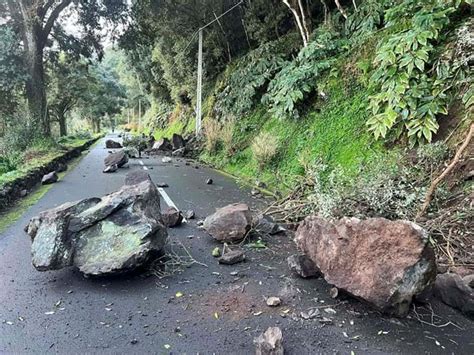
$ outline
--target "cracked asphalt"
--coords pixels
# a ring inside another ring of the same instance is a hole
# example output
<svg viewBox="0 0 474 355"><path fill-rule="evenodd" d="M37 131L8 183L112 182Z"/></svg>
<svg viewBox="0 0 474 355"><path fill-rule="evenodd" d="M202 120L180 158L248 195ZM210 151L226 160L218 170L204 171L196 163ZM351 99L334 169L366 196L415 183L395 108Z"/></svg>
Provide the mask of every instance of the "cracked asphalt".
<svg viewBox="0 0 474 355"><path fill-rule="evenodd" d="M159 156L132 160L128 167L113 174L102 174L104 156L108 155L103 139L87 153L78 165L48 191L38 203L25 212L23 216L0 235L0 353L48 353L75 354L79 353L254 354L253 339L270 326L279 326L283 332L286 354L471 354L474 354L474 323L447 306L434 301L431 307L420 305L406 319L396 319L383 316L360 302L344 295L333 300L329 295L330 286L321 279L301 279L293 275L286 266L286 258L295 251L290 235L283 234L264 239L267 249L244 248L248 261L233 266L219 265L210 253L218 244L196 225L196 221L229 203L245 202L254 208L265 205L266 200L252 197L248 188L240 186L230 178L194 162L188 163L183 159L175 159L170 163L163 163ZM125 276L87 279L73 268L39 273L31 266L30 249L31 242L22 229L35 214L66 202L110 193L119 189L128 171L146 168L155 183L164 182L169 184L166 193L181 210L194 209L198 218L169 231L171 244L167 250L182 262L161 273L156 268ZM282 298L282 306L269 308L265 302L265 297L276 296ZM300 315L313 309L321 315L306 320ZM323 316L331 319L331 324L320 323ZM190 265L187 251L197 263ZM215 182L211 185L205 184L208 177Z"/></svg>

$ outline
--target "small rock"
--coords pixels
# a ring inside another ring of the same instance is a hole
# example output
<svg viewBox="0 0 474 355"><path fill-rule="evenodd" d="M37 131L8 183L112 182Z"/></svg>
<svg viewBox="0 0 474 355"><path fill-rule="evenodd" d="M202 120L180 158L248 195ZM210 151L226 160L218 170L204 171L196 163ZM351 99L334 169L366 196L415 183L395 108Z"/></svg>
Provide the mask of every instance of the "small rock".
<svg viewBox="0 0 474 355"><path fill-rule="evenodd" d="M112 164L114 165L107 166L103 171L103 173L112 173L117 171L118 169L118 168L117 164Z"/></svg>
<svg viewBox="0 0 474 355"><path fill-rule="evenodd" d="M129 342L134 345L138 343L138 340L137 339L133 339Z"/></svg>
<svg viewBox="0 0 474 355"><path fill-rule="evenodd" d="M260 215L256 216L253 223L254 225L254 229L257 233L262 234L266 234L273 235L286 231L285 228L281 227L279 224L275 223L271 217L264 215Z"/></svg>
<svg viewBox="0 0 474 355"><path fill-rule="evenodd" d="M178 226L182 223L183 219L183 217L181 213L173 207L168 207L162 214L163 221L166 227L172 228Z"/></svg>
<svg viewBox="0 0 474 355"><path fill-rule="evenodd" d="M256 346L256 355L283 355L284 353L282 332L280 328L276 327L270 327L262 334L258 337L254 339L254 343Z"/></svg>
<svg viewBox="0 0 474 355"><path fill-rule="evenodd" d="M26 197L28 194L28 190L24 189L20 191L20 197Z"/></svg>
<svg viewBox="0 0 474 355"><path fill-rule="evenodd" d="M215 247L212 251L212 253L211 253L213 257L219 257L221 256L221 252L219 247Z"/></svg>
<svg viewBox="0 0 474 355"><path fill-rule="evenodd" d="M218 260L220 264L231 265L241 262L245 260L245 255L242 251L238 250L235 250L227 252L225 254L221 256Z"/></svg>
<svg viewBox="0 0 474 355"><path fill-rule="evenodd" d="M255 183L256 186L260 188L266 188L267 186L264 182L257 180Z"/></svg>
<svg viewBox="0 0 474 355"><path fill-rule="evenodd" d="M266 304L271 307L275 307L280 305L281 303L281 299L277 297L268 297L266 300Z"/></svg>
<svg viewBox="0 0 474 355"><path fill-rule="evenodd" d="M327 314L331 314L333 315L337 313L333 308L325 308L324 310Z"/></svg>
<svg viewBox="0 0 474 355"><path fill-rule="evenodd" d="M45 175L44 175L41 182L43 185L50 184L54 183L58 181L58 176L56 172L54 171L49 173Z"/></svg>
<svg viewBox="0 0 474 355"><path fill-rule="evenodd" d="M210 185L213 184L213 179L209 178L206 180L206 184Z"/></svg>
<svg viewBox="0 0 474 355"><path fill-rule="evenodd" d="M204 220L200 220L196 222L196 225L199 226L203 226L204 224Z"/></svg>
<svg viewBox="0 0 474 355"><path fill-rule="evenodd" d="M331 288L329 292L332 299L333 297L333 299L337 298L338 294L339 293L337 288L336 287L332 287L334 288Z"/></svg>
<svg viewBox="0 0 474 355"><path fill-rule="evenodd" d="M301 317L306 320L312 319L320 315L320 313L319 309L311 309L307 312L301 312Z"/></svg>
<svg viewBox="0 0 474 355"><path fill-rule="evenodd" d="M320 323L328 325L333 324L333 320L329 318L325 317L323 317L320 319L319 320Z"/></svg>
<svg viewBox="0 0 474 355"><path fill-rule="evenodd" d="M292 271L299 275L300 277L305 278L313 277L319 275L320 273L317 267L311 259L302 254L295 254L287 258L288 265L291 271Z"/></svg>
<svg viewBox="0 0 474 355"><path fill-rule="evenodd" d="M159 182L155 185L160 188L166 188L170 186L166 183L164 182L163 182Z"/></svg>
<svg viewBox="0 0 474 355"><path fill-rule="evenodd" d="M252 189L251 191L251 195L253 196L257 196L261 194L259 190L257 189Z"/></svg>
<svg viewBox="0 0 474 355"><path fill-rule="evenodd" d="M194 210L186 210L183 214L186 219L193 219L195 218L195 214Z"/></svg>
<svg viewBox="0 0 474 355"><path fill-rule="evenodd" d="M163 163L169 163L173 160L171 158L167 157L163 157L162 160Z"/></svg>

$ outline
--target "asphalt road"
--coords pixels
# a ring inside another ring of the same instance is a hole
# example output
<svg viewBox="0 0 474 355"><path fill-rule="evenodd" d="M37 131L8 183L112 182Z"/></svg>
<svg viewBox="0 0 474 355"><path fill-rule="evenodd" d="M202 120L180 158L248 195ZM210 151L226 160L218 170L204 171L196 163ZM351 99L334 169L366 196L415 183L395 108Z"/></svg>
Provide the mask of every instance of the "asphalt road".
<svg viewBox="0 0 474 355"><path fill-rule="evenodd" d="M218 244L197 227L195 221L213 212L215 208L234 202L246 202L255 207L261 206L266 202L251 197L249 190L238 186L232 179L194 163L186 165L184 160L163 163L159 157L131 161L129 169L120 169L116 174L102 174L103 158L108 154L102 141L92 149L75 168L49 190L41 200L0 236L0 353L127 353L254 354L253 339L269 326L279 326L283 332L285 349L287 354L352 354L400 353L405 354L474 354L474 324L456 311L436 302L431 307L420 306L405 319L395 319L384 317L358 301L343 296L335 300L329 297L329 286L321 279L303 280L291 275L286 266L286 257L295 251L289 236L279 235L267 240L268 249L246 249L247 262L233 266L219 265L210 252ZM187 261L185 248L199 264L167 270L166 278L148 271L133 275L110 278L87 279L72 268L48 272L38 272L32 267L30 257L30 241L23 229L31 217L43 210L74 200L107 194L120 188L127 173L132 170L147 168L154 182L166 182L170 186L164 190L179 209L195 209L198 218L170 231L170 249L184 265ZM301 317L301 312L306 312L314 306L325 316L333 320L333 325L323 325L317 318L306 320ZM280 296L283 302L280 307L269 308L264 301L267 296ZM337 314L324 312L324 306L331 306ZM211 186L204 183L209 176L215 181ZM177 292L183 293L183 297L176 297Z"/></svg>

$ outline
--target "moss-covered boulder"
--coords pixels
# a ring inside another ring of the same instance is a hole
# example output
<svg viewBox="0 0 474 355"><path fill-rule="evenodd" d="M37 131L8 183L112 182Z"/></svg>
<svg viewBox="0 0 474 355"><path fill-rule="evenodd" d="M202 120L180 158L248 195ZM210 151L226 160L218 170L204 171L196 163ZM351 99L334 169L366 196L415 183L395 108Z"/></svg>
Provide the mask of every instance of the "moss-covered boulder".
<svg viewBox="0 0 474 355"><path fill-rule="evenodd" d="M42 212L39 216L33 218L25 229L32 239L32 261L35 268L40 271L60 269L69 266L77 266L82 273L89 275L103 275L120 273L133 270L141 266L148 261L151 256L163 248L167 239L167 232L162 222L159 194L154 184L148 179L134 185L125 185L118 191L100 198L92 198L65 204L53 209Z"/></svg>

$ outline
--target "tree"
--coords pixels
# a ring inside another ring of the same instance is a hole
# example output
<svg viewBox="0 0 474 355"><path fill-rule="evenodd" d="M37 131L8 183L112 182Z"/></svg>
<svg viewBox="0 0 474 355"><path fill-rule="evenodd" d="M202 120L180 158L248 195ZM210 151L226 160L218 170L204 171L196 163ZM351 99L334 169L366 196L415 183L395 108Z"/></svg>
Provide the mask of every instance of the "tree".
<svg viewBox="0 0 474 355"><path fill-rule="evenodd" d="M49 110L53 119L59 123L60 136L67 136L67 123L66 116L77 104L86 91L91 78L88 72L88 64L83 58L75 59L63 52L61 52L58 57L50 66L47 71L49 79L48 94Z"/></svg>
<svg viewBox="0 0 474 355"><path fill-rule="evenodd" d="M52 44L51 35L54 30L62 31L57 21L63 11L73 3L79 19L78 25L82 25L84 32L81 40L87 43L89 48L100 50L99 36L96 30L101 28L100 18L105 17L117 20L121 18L126 7L126 2L120 0L114 1L102 0L92 1L80 0L76 1L68 0L0 0L0 10L6 12L4 16L12 26L19 31L23 44L24 57L28 76L26 82L26 96L31 117L47 136L51 135L47 104L44 64L44 58L45 48ZM66 39L62 36L52 37L56 40Z"/></svg>

